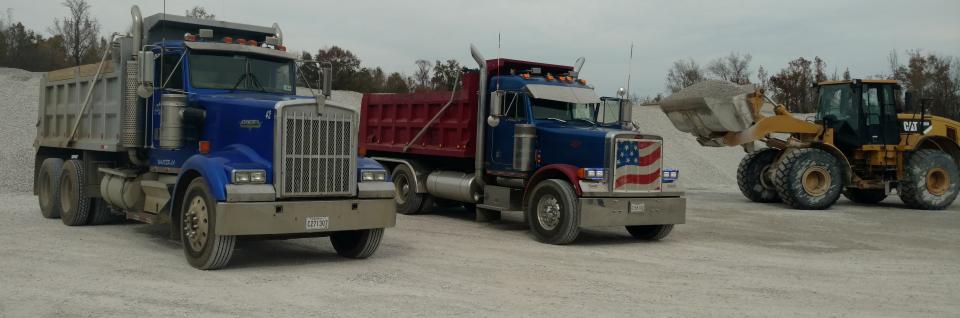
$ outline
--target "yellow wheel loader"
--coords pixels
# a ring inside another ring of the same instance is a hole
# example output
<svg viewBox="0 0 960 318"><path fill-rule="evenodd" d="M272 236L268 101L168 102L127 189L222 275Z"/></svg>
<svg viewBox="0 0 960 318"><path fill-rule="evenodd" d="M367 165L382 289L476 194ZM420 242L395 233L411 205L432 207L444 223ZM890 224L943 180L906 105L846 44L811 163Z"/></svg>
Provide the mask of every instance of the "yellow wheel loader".
<svg viewBox="0 0 960 318"><path fill-rule="evenodd" d="M957 138L960 122L926 114L927 99L913 104L911 93L902 94L902 87L897 81L885 80L823 81L815 86L818 93L816 114L791 114L783 105L773 102L761 89L719 81L700 82L661 101L661 109L678 129L696 136L701 145L714 147L741 146L748 152L738 167L737 177L740 190L749 199L756 202L783 202L797 209L827 209L842 195L857 203L875 203L883 201L894 189L905 204L911 208L933 210L947 208L958 195L960 151ZM769 113L765 105L774 108Z"/></svg>

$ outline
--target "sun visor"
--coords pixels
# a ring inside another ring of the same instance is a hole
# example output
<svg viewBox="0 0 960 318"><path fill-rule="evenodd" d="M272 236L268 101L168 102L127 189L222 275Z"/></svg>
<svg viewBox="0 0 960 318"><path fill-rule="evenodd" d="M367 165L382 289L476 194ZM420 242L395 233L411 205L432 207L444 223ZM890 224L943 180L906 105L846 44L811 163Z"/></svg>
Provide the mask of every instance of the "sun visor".
<svg viewBox="0 0 960 318"><path fill-rule="evenodd" d="M534 98L560 101L564 102L585 104L600 103L600 99L594 90L590 88L572 87L567 86L549 85L531 84L526 86L527 89Z"/></svg>

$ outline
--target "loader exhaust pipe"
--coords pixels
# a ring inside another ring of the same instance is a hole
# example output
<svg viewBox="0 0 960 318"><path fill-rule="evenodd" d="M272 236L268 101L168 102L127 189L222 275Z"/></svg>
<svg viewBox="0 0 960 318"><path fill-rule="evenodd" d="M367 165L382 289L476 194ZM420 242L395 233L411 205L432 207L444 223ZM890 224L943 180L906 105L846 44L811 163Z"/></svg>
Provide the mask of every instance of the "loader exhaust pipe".
<svg viewBox="0 0 960 318"><path fill-rule="evenodd" d="M476 123L477 128L476 137L475 172L475 179L481 188L485 185L484 178L484 138L484 120L486 116L484 109L486 104L487 88L487 73L486 60L475 46L471 43L470 48L471 54L473 58L479 66L479 89L478 104Z"/></svg>

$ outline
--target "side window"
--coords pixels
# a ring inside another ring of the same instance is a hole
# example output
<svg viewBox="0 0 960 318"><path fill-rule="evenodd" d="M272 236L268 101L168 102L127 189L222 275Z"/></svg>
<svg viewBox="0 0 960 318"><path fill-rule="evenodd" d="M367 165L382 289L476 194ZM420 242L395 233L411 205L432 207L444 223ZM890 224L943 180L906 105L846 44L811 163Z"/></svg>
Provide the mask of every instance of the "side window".
<svg viewBox="0 0 960 318"><path fill-rule="evenodd" d="M881 109L879 100L878 89L875 87L870 87L865 89L863 95L863 102L864 110L866 114L866 125L880 125Z"/></svg>
<svg viewBox="0 0 960 318"><path fill-rule="evenodd" d="M503 108L504 110L504 116L512 120L516 121L520 121L525 119L526 115L523 99L524 95L514 92L507 92L504 96Z"/></svg>
<svg viewBox="0 0 960 318"><path fill-rule="evenodd" d="M163 64L161 68L160 77L157 86L162 85L165 80L166 82L169 76L169 80L164 88L183 90L183 80L182 65L177 66L177 62L180 60L180 56L176 55L166 55L163 59ZM160 63L160 59L157 59L158 66ZM171 76L171 71L174 74Z"/></svg>

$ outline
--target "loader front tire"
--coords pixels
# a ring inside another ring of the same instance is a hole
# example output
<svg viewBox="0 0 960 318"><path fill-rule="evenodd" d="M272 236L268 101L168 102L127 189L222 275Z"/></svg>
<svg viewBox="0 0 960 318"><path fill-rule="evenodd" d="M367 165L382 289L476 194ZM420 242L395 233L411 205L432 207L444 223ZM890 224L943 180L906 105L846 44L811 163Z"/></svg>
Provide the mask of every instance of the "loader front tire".
<svg viewBox="0 0 960 318"><path fill-rule="evenodd" d="M766 148L746 155L741 161L737 171L737 183L742 194L747 198L754 202L765 203L771 203L780 202L780 198L772 182L769 178L767 173L771 168L774 162L780 154L781 150L773 148Z"/></svg>
<svg viewBox="0 0 960 318"><path fill-rule="evenodd" d="M774 184L781 199L795 209L810 210L818 210L827 209L835 203L841 194L843 186L842 173L838 164L836 157L826 151L814 148L796 148L785 151L784 156L775 167Z"/></svg>
<svg viewBox="0 0 960 318"><path fill-rule="evenodd" d="M958 184L960 178L956 161L949 155L941 150L923 149L910 154L905 165L904 178L900 183L899 190L899 195L902 201L910 208L928 210L941 210L951 205L958 195Z"/></svg>

